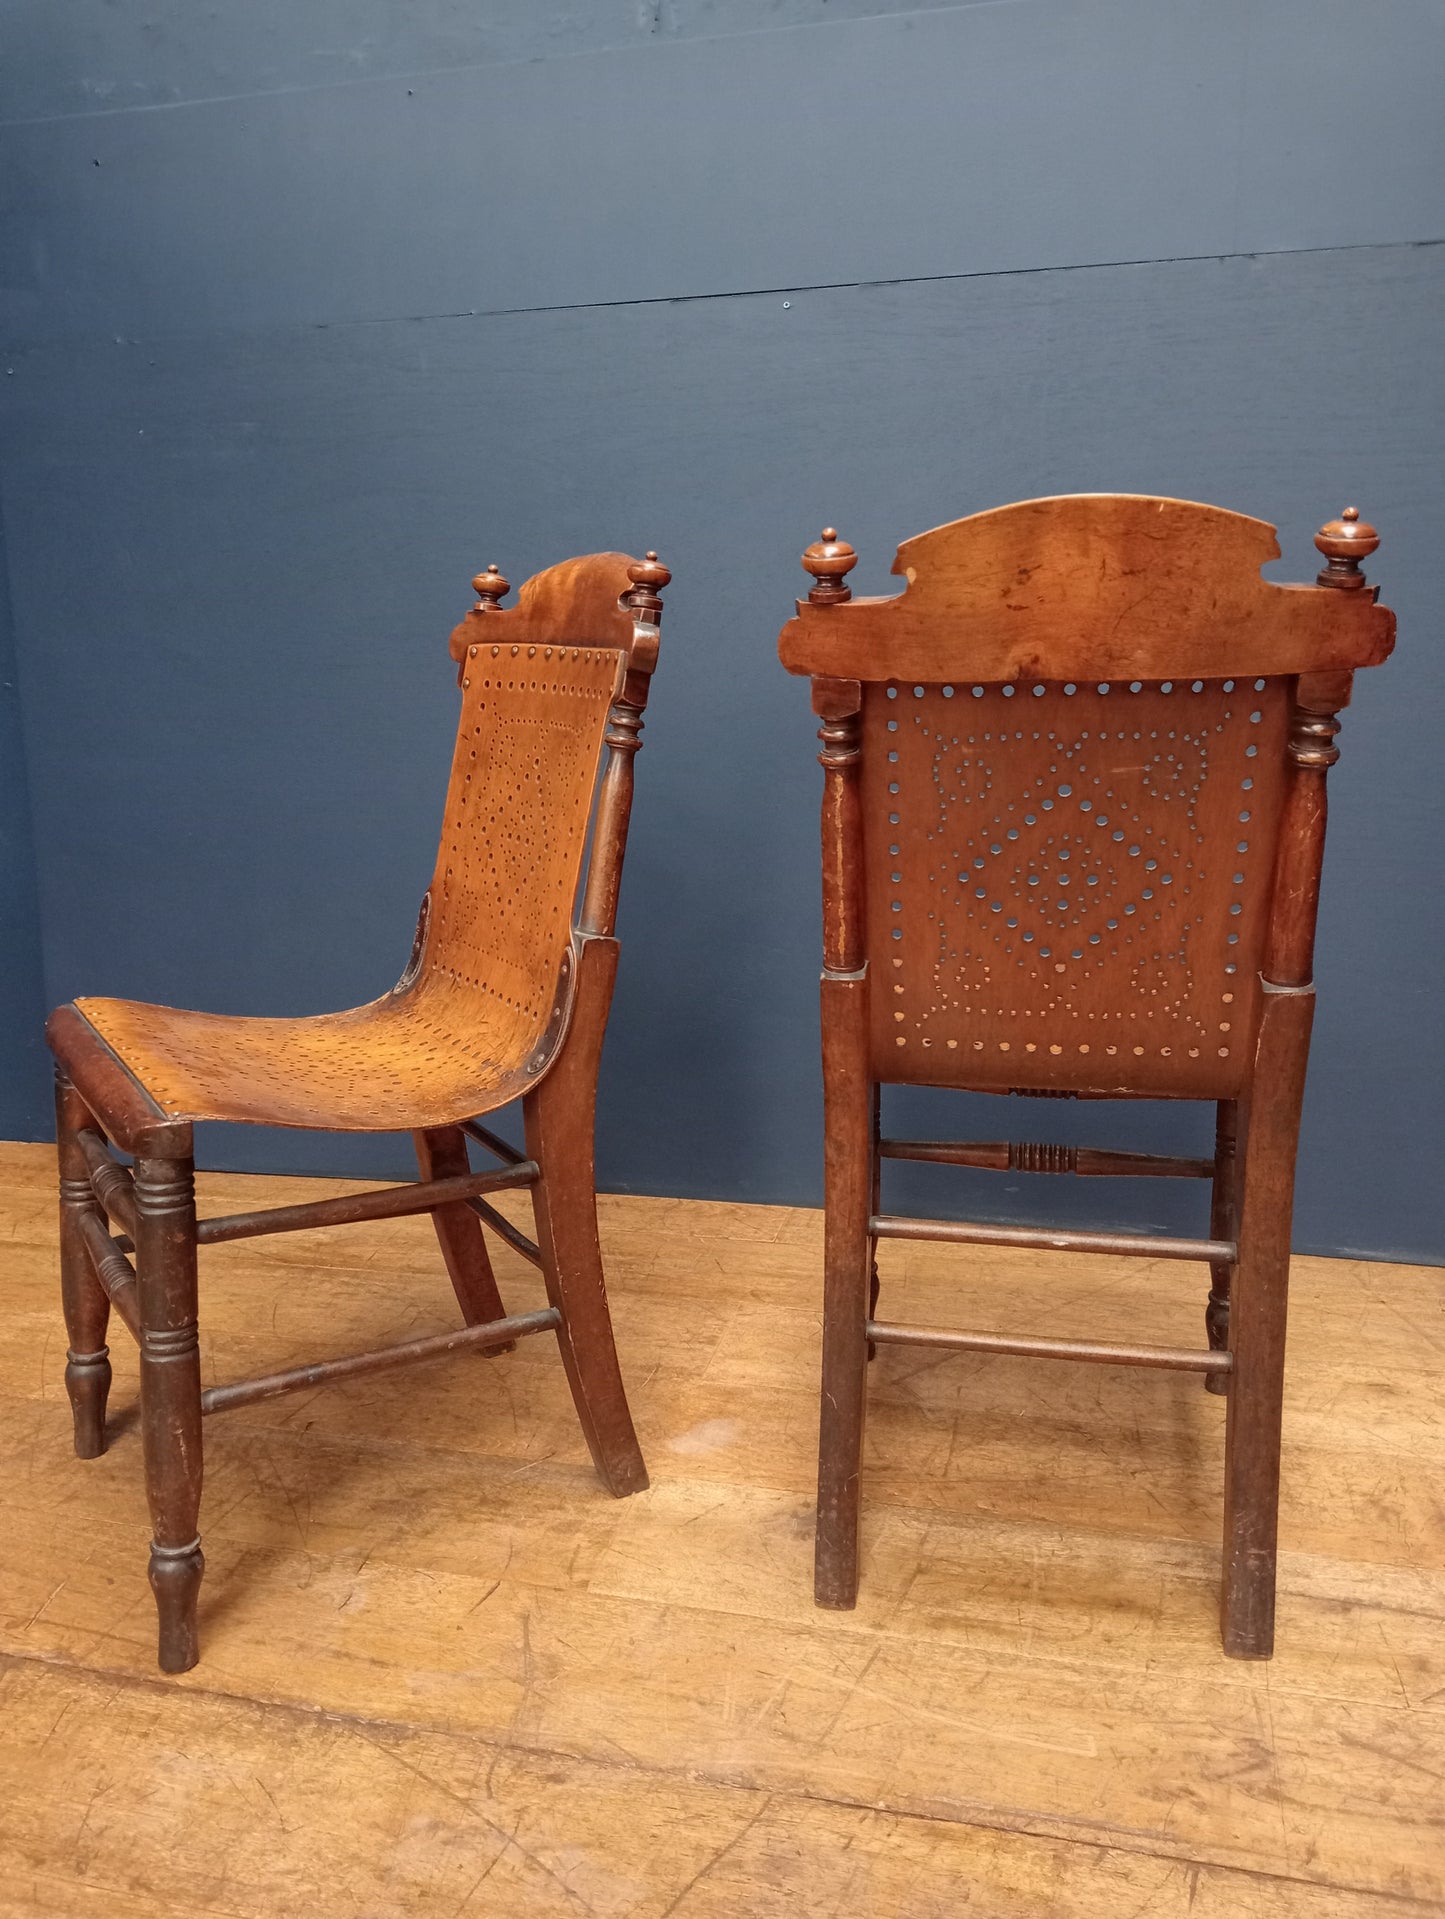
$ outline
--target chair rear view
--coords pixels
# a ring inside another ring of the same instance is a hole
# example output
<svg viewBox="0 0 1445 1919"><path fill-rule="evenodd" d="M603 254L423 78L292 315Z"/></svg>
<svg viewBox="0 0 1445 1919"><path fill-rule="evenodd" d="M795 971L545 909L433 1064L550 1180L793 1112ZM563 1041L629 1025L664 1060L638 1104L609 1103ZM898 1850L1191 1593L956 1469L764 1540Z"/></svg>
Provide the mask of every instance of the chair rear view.
<svg viewBox="0 0 1445 1919"><path fill-rule="evenodd" d="M1316 537L1328 563L1313 587L1273 586L1259 572L1279 551L1269 524L1192 502L1088 494L1026 502L938 528L903 544L893 567L908 583L897 597L854 601L845 582L857 555L829 529L803 558L816 583L779 639L784 666L810 676L822 726L825 962L822 989L828 1151L825 1345L817 1561L819 1603L853 1604L866 1358L879 1342L1190 1368L1228 1398L1223 1632L1226 1651L1259 1656L1271 1650L1285 1300L1294 1158L1313 999L1311 968L1328 770L1353 671L1389 655L1395 625L1358 568L1379 541L1351 508ZM876 1242L892 1236L1198 1259L1210 1264L1209 1349L1141 1348L897 1326L877 1320ZM890 1156L1039 1171L1211 1176L1210 1237L1177 1240L897 1219L879 1210L879 1161ZM1217 1102L1216 1154L1212 1163L1053 1146L890 1141L879 1134L878 1088L889 1083L1083 1097L1179 1097Z"/></svg>

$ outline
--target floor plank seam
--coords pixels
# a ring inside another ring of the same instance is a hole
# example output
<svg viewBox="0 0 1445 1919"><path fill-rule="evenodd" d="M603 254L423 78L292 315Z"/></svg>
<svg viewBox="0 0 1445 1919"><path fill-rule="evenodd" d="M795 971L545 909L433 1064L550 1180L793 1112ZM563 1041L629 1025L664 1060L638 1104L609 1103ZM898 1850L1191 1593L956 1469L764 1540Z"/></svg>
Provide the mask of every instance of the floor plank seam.
<svg viewBox="0 0 1445 1919"><path fill-rule="evenodd" d="M1101 1854L1118 1854L1247 1878L1261 1883L1386 1900L1408 1911L1433 1911L1430 1903L1416 1896L1346 1880L1314 1877L1201 1856L1185 1850L1130 1843L1129 1829L1062 1833L1052 1828L1082 1826L1092 1823L1061 1813L985 1816L990 1808L968 1801L971 1817L940 1813L919 1807L811 1790L800 1784L742 1780L695 1767L676 1767L645 1763L617 1748L617 1757L500 1737L483 1732L381 1717L192 1684L181 1687L120 1668L90 1666L62 1657L12 1651L0 1651L0 1673L18 1665L86 1680L101 1681L154 1698L214 1701L261 1714L346 1730L374 1746L373 1734L401 1738L431 1738L478 1746L532 1761L574 1764L599 1771L726 1792L886 1817L930 1826L1017 1836L1052 1845L1084 1847ZM447 1790L422 1773L436 1789Z"/></svg>

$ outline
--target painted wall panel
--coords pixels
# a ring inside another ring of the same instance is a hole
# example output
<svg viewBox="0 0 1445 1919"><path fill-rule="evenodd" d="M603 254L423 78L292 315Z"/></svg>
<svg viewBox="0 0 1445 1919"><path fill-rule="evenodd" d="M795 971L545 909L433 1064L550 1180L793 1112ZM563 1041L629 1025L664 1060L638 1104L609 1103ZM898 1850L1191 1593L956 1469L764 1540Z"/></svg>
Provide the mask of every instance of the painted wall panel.
<svg viewBox="0 0 1445 1919"><path fill-rule="evenodd" d="M776 666L775 633L805 579L794 557L827 518L860 548L859 590L884 591L896 541L938 520L1031 493L1115 487L1208 499L1280 522L1287 578L1312 576L1314 527L1353 498L1385 533L1373 571L1401 616L1397 659L1361 680L1336 771L1319 963L1321 997L1300 1184L1299 1244L1421 1258L1445 1257L1445 1184L1426 1174L1441 1082L1437 858L1442 813L1433 747L1445 718L1439 543L1445 249L1397 247L937 282L379 326L251 328L140 344L90 339L28 348L0 387L9 452L4 484L42 876L48 993L114 991L238 1011L319 1011L381 991L402 967L433 847L455 705L444 641L477 567L495 558L513 580L573 550L656 545L674 567L623 903L624 962L605 1071L601 1170L614 1187L785 1200L819 1196L820 1110L816 1039L818 770L805 689ZM995 1214L1124 1221L1129 1198L1161 1226L1195 1226L1198 1196L910 1170L900 1202ZM403 1146L251 1135L208 1144L228 1164L404 1171ZM1121 1145L1201 1139L1202 1114L1152 1109L1071 1114L1092 1137ZM1039 1114L980 1100L948 1123L982 1136L1026 1130ZM938 1124L935 1099L918 1095L907 1123Z"/></svg>
<svg viewBox="0 0 1445 1919"><path fill-rule="evenodd" d="M584 304L1096 263L1445 237L1445 123L1437 110L1445 71L1445 12L1431 0L1378 0L1363 32L1357 7L1323 0L1020 0L714 38L651 39L642 46L262 93L144 110L14 123L0 131L0 161L9 183L0 235L0 325L19 340L96 330L115 336Z"/></svg>

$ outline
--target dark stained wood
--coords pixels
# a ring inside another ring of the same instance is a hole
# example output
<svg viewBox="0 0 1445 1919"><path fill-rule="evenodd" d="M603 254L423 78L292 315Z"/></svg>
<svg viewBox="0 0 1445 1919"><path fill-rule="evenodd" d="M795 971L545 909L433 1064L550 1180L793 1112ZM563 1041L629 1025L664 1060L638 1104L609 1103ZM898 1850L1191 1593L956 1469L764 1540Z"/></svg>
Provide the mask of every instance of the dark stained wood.
<svg viewBox="0 0 1445 1919"><path fill-rule="evenodd" d="M142 1431L147 1496L152 1524L149 1576L159 1615L158 1658L162 1671L185 1672L197 1663L196 1605L205 1565L197 1532L203 1473L197 1304L197 1252L193 1165L189 1155L183 1158L137 1159L134 1172L137 1213L137 1289L139 1294Z"/></svg>
<svg viewBox="0 0 1445 1919"><path fill-rule="evenodd" d="M471 1211L522 1257L540 1269L542 1265L542 1255L535 1241L528 1237L501 1213L479 1197L465 1202Z"/></svg>
<svg viewBox="0 0 1445 1919"><path fill-rule="evenodd" d="M78 1136L93 1123L91 1114L63 1070L56 1073L56 1113L59 1168L60 1256L63 1308L68 1338L65 1381L72 1412L76 1456L87 1459L99 1457L106 1448L105 1413L112 1374L106 1337L111 1302L94 1269L84 1238L87 1221L99 1221L86 1158Z"/></svg>
<svg viewBox="0 0 1445 1919"><path fill-rule="evenodd" d="M878 1344L931 1347L948 1350L1054 1359L1171 1370L1197 1371L1209 1376L1226 1376L1234 1365L1230 1353L1157 1346L1139 1346L962 1332L949 1329L894 1325L870 1320L866 1329L870 1340Z"/></svg>
<svg viewBox="0 0 1445 1919"><path fill-rule="evenodd" d="M1002 1245L1068 1252L1088 1252L1112 1255L1133 1254L1142 1257L1208 1261L1233 1261L1237 1248L1232 1242L1136 1234L1101 1233L1014 1227L882 1215L869 1219L868 1230L879 1238L977 1245Z"/></svg>
<svg viewBox="0 0 1445 1919"><path fill-rule="evenodd" d="M846 582L857 555L830 527L802 559L815 584L779 637L783 665L809 677L822 728L823 1037L826 1217L816 1596L826 1606L854 1604L867 1360L879 1342L1189 1368L1228 1400L1222 1639L1228 1654L1265 1657L1272 1650L1276 1520L1292 1187L1313 991L1310 980L1325 826L1325 779L1354 670L1389 656L1395 621L1358 569L1379 538L1352 507L1316 537L1327 564L1314 587L1275 586L1260 575L1279 547L1268 524L1200 504L1135 496L1085 495L1019 503L932 530L900 546L894 568L908 583L895 599L853 599ZM1206 1352L885 1326L876 1320L876 1244L887 1238L1194 1259L1210 1264ZM1210 1179L1209 1238L1089 1233L898 1218L879 1210L880 1159L924 1160L1005 1170ZM885 1082L1053 1097L1194 1098L1217 1103L1212 1160L1051 1145L880 1140L876 1099Z"/></svg>
<svg viewBox="0 0 1445 1919"><path fill-rule="evenodd" d="M100 1213L90 1209L80 1219L79 1232L94 1277L125 1326L139 1342L140 1336L140 1311L136 1272L121 1246L108 1232Z"/></svg>
<svg viewBox="0 0 1445 1919"><path fill-rule="evenodd" d="M1215 1171L1215 1160L1028 1142L940 1142L901 1140L881 1140L878 1149L883 1158L969 1166L997 1170L1112 1177L1213 1178Z"/></svg>
<svg viewBox="0 0 1445 1919"><path fill-rule="evenodd" d="M95 1200L108 1216L118 1221L133 1240L136 1224L132 1175L112 1158L104 1137L89 1125L77 1134L77 1141L84 1156Z"/></svg>
<svg viewBox="0 0 1445 1919"><path fill-rule="evenodd" d="M620 1496L647 1489L648 1476L631 1418L614 1343L597 1227L594 1158L594 1115L597 1073L619 956L617 941L601 936L580 938L577 994L566 1052L549 1074L523 1101L528 1154L544 1169L532 1189L540 1261L550 1301L559 1316L558 1341L577 1412L598 1474L611 1493Z"/></svg>
<svg viewBox="0 0 1445 1919"><path fill-rule="evenodd" d="M1238 1241L1238 1107L1235 1101L1220 1101L1216 1109L1215 1155L1210 1169L1212 1177L1210 1231L1213 1238ZM1232 1261L1211 1262L1211 1284L1205 1311L1206 1333L1211 1350L1224 1351L1229 1348L1229 1311L1234 1269ZM1227 1393L1230 1384L1224 1374L1206 1376L1205 1389L1217 1394Z"/></svg>
<svg viewBox="0 0 1445 1919"><path fill-rule="evenodd" d="M551 1307L531 1312L499 1317L491 1323L471 1323L447 1333L424 1337L366 1353L317 1362L267 1376L204 1390L200 1396L203 1415L273 1398L341 1378L362 1376L469 1350L486 1354L513 1350L521 1337L557 1328L560 1316Z"/></svg>
<svg viewBox="0 0 1445 1919"><path fill-rule="evenodd" d="M554 1329L585 1437L604 1483L618 1496L648 1485L614 1347L597 1235L593 1138L596 1079L619 952L613 934L633 796L633 766L657 650L666 569L651 552L641 562L607 553L565 562L525 583L513 608L500 606L510 586L494 565L473 581L478 602L450 637L463 699L441 843L405 970L390 995L350 1012L298 1020L224 1018L128 1001L88 1000L56 1010L46 1029L57 1063L62 1289L69 1343L66 1376L79 1454L103 1452L110 1367L105 1335L111 1306L140 1340L143 1451L153 1532L150 1562L162 1670L180 1673L196 1663L203 1413L470 1349L502 1355L524 1334ZM459 1330L200 1391L196 1254L200 1245L402 1216L430 1212L465 1323ZM405 1186L196 1222L193 1189L193 1119L412 1133L422 1177ZM507 1316L486 1251L485 1226L543 1269L551 1303L545 1311ZM482 1196L531 1186L539 1235L535 1245ZM530 1158L477 1120L522 1095ZM479 1174L468 1163L468 1134L502 1163ZM133 1173L115 1161L108 1142L136 1156ZM111 1237L107 1213L129 1236Z"/></svg>
<svg viewBox="0 0 1445 1919"><path fill-rule="evenodd" d="M496 1172L460 1174L328 1200L246 1214L219 1216L198 1222L198 1243L213 1244L285 1232L314 1229L412 1215L455 1206L475 1195L530 1184L538 1175L538 1169L528 1161Z"/></svg>
<svg viewBox="0 0 1445 1919"><path fill-rule="evenodd" d="M488 1253L481 1221L464 1202L490 1188L474 1185L454 1202L431 1208L433 1223L452 1285L467 1326L478 1325L504 1317L505 1311ZM415 1132L413 1139L422 1181L472 1180L465 1133L460 1127ZM490 1345L485 1349L491 1355L514 1349L509 1344ZM499 1178L519 1177L516 1164Z"/></svg>
<svg viewBox="0 0 1445 1919"><path fill-rule="evenodd" d="M500 1136L473 1119L462 1122L462 1130L466 1135L480 1144L496 1158L509 1165L520 1164L525 1156Z"/></svg>

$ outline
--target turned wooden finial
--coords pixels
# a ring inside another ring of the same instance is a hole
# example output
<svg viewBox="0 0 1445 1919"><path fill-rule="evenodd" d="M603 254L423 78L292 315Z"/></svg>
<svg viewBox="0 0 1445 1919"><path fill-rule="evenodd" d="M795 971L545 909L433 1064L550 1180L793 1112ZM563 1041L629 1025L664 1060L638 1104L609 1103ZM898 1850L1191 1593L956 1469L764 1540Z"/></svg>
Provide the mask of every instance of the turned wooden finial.
<svg viewBox="0 0 1445 1919"><path fill-rule="evenodd" d="M490 564L485 571L474 578L472 584L478 596L478 611L500 610L500 602L510 589L510 583L495 564Z"/></svg>
<svg viewBox="0 0 1445 1919"><path fill-rule="evenodd" d="M626 572L633 584L624 597L626 603L638 616L646 619L651 624L657 624L662 608L660 593L669 583L672 577L669 569L659 561L657 553L649 549L643 561L629 561Z"/></svg>
<svg viewBox="0 0 1445 1919"><path fill-rule="evenodd" d="M1317 584L1348 590L1360 589L1367 583L1359 564L1379 547L1380 539L1374 527L1360 519L1359 510L1352 506L1344 508L1340 519L1325 524L1315 536L1315 546L1327 559L1328 565L1317 576Z"/></svg>
<svg viewBox="0 0 1445 1919"><path fill-rule="evenodd" d="M808 602L814 605L827 605L843 603L851 599L851 590L846 583L846 576L857 563L857 555L850 543L840 540L834 528L824 527L820 540L809 547L802 556L802 565L814 578L816 582L807 595Z"/></svg>

